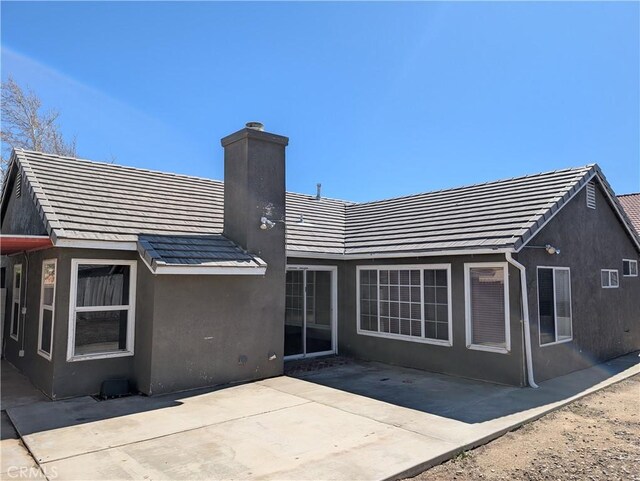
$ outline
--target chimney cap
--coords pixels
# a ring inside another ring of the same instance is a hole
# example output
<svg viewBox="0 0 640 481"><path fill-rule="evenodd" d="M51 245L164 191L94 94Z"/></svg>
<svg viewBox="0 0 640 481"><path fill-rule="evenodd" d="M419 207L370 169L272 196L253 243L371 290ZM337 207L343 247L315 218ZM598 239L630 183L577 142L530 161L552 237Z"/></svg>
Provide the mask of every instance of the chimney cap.
<svg viewBox="0 0 640 481"><path fill-rule="evenodd" d="M260 131L264 131L264 124L260 122L254 121L250 121L245 124L246 128L247 128Z"/></svg>

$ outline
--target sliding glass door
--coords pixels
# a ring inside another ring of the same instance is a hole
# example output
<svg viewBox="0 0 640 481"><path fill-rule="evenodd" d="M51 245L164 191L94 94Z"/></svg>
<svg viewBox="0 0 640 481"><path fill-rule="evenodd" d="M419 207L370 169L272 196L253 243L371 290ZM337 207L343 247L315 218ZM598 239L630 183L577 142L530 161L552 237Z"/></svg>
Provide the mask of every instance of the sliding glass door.
<svg viewBox="0 0 640 481"><path fill-rule="evenodd" d="M284 350L285 357L296 358L335 353L335 285L336 269L332 267L293 267L287 270L286 279L285 341Z"/></svg>

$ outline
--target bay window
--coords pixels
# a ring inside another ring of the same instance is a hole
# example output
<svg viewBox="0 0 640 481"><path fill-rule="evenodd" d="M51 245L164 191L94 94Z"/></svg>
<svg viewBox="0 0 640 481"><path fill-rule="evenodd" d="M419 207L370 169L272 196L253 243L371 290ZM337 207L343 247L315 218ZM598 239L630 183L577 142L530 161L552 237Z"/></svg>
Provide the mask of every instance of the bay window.
<svg viewBox="0 0 640 481"><path fill-rule="evenodd" d="M133 354L135 307L136 261L102 260L94 260L72 259L72 269L69 328L68 360L77 360L124 356Z"/></svg>

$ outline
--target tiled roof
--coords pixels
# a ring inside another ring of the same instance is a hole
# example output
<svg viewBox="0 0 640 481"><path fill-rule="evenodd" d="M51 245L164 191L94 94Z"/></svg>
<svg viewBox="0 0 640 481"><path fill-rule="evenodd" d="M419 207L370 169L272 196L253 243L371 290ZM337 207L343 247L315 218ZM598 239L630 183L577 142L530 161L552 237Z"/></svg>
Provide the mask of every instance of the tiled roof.
<svg viewBox="0 0 640 481"><path fill-rule="evenodd" d="M596 176L606 191L613 194L597 165L581 167L366 203L354 203L287 192L286 205L287 255L365 256L406 254L479 249L518 249L589 180ZM221 261L230 251L216 250L222 243L224 184L219 181L57 156L28 151L17 151L16 156L26 175L27 184L54 239L140 241L138 247L154 261L176 263ZM209 235L209 251L195 248L194 239ZM248 262L242 258L234 258L232 262ZM170 242L157 242L168 237L174 237ZM622 222L629 223L622 213Z"/></svg>
<svg viewBox="0 0 640 481"><path fill-rule="evenodd" d="M621 195L617 197L634 227L639 236L640 234L640 193L636 193L632 194Z"/></svg>
<svg viewBox="0 0 640 481"><path fill-rule="evenodd" d="M347 252L355 254L379 252L427 251L452 249L517 247L527 240L552 212L573 195L590 177L594 170L594 165L497 181L464 187L354 205L347 210Z"/></svg>

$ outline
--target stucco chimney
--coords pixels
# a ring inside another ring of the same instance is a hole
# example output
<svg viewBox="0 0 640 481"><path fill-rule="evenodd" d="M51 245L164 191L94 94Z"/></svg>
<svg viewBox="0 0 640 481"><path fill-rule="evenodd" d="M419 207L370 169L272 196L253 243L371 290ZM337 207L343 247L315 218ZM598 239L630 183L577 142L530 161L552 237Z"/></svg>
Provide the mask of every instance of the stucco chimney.
<svg viewBox="0 0 640 481"><path fill-rule="evenodd" d="M216 369L228 369L230 379L254 379L283 374L286 267L285 230L285 150L289 138L263 131L263 126L258 122L252 122L242 129L220 140L224 149L224 235L252 254L258 256L267 263L265 276L246 276L224 279L225 284L231 287L229 297L221 305L219 317L228 319L234 333L232 355L225 362L232 362L233 366L216 362ZM224 305L235 306L226 312Z"/></svg>
<svg viewBox="0 0 640 481"><path fill-rule="evenodd" d="M268 263L267 272L275 264L285 266L285 150L289 138L263 131L264 127L260 122L248 122L246 127L222 139L221 142L224 149L224 235L251 253L259 256ZM269 220L269 229L261 228L263 217Z"/></svg>

